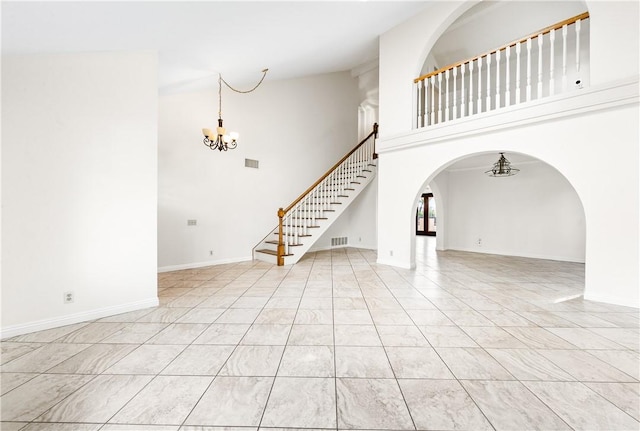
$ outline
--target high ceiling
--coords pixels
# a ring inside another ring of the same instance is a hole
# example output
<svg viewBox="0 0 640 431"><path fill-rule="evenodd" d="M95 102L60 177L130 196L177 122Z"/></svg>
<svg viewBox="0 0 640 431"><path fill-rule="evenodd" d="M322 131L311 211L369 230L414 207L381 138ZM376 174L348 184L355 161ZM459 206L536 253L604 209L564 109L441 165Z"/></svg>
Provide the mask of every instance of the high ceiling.
<svg viewBox="0 0 640 431"><path fill-rule="evenodd" d="M157 51L159 58L159 84L161 91L172 92L215 84L218 71L232 84L245 85L258 81L262 68L269 67L269 80L283 79L348 70L378 58L378 36L427 7L429 1L322 1L274 2L270 1L248 2L243 1L157 2L95 2L91 1L61 2L42 2L2 1L2 54L31 53L58 53L92 51L149 50Z"/></svg>

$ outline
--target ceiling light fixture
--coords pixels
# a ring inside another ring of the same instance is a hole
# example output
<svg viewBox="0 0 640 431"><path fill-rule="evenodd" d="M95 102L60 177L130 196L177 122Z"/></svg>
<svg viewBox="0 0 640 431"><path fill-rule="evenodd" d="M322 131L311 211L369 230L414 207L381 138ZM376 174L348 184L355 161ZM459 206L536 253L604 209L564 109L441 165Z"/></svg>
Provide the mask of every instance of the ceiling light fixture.
<svg viewBox="0 0 640 431"><path fill-rule="evenodd" d="M218 127L214 133L211 129L203 128L202 131L205 137L203 143L212 150L226 151L229 149L235 149L237 146L237 141L240 135L236 132L231 132L227 134L226 130L223 126L222 113L222 97L222 82L230 89L238 93L242 93L244 94L252 92L258 88L265 78L268 71L268 69L263 69L262 71L263 75L259 82L251 89L246 91L239 90L232 87L224 80L220 73L218 78L219 89L218 93L219 97Z"/></svg>
<svg viewBox="0 0 640 431"><path fill-rule="evenodd" d="M504 157L504 153L500 152L500 157L497 162L493 166L493 168L485 172L488 176L495 177L505 177L512 176L518 173L519 169L511 167L511 163Z"/></svg>

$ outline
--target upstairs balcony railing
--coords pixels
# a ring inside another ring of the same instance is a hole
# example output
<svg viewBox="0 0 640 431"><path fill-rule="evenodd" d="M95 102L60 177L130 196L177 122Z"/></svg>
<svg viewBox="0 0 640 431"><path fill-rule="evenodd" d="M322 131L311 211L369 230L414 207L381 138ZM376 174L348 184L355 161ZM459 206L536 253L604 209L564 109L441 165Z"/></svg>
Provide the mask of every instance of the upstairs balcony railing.
<svg viewBox="0 0 640 431"><path fill-rule="evenodd" d="M585 85L586 73L582 64L588 63L588 44L581 45L582 24L590 15L586 12L560 22L527 36L475 57L452 64L421 76L414 80L416 107L414 119L414 128L425 127L498 109L549 96Z"/></svg>

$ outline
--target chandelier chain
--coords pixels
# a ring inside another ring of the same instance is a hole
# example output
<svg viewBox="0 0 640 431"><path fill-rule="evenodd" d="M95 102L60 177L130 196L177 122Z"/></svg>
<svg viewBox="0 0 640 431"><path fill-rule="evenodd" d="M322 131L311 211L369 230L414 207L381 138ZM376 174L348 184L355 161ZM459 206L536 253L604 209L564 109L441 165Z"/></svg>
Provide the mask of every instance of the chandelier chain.
<svg viewBox="0 0 640 431"><path fill-rule="evenodd" d="M220 73L219 74L219 118L222 118L221 111L222 96L221 95L222 83L224 83L227 87L233 91L238 93L245 94L250 93L256 90L261 84L264 80L268 71L268 68L262 70L263 76L256 85L252 88L248 90L241 90L237 89L230 85L227 81L223 79Z"/></svg>

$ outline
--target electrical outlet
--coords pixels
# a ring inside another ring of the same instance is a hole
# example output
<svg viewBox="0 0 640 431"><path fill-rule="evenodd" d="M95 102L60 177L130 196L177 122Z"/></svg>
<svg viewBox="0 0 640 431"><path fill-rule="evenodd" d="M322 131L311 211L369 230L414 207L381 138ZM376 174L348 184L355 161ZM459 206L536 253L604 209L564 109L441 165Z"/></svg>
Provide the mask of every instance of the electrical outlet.
<svg viewBox="0 0 640 431"><path fill-rule="evenodd" d="M212 256L213 256L213 250L209 250L209 255Z"/></svg>
<svg viewBox="0 0 640 431"><path fill-rule="evenodd" d="M72 292L64 292L63 297L63 302L66 304L75 302L74 301L74 293Z"/></svg>
<svg viewBox="0 0 640 431"><path fill-rule="evenodd" d="M390 250L389 253L390 256L393 256L393 250Z"/></svg>
<svg viewBox="0 0 640 431"><path fill-rule="evenodd" d="M482 246L482 239L480 238L478 238L477 242L477 246L480 247Z"/></svg>

